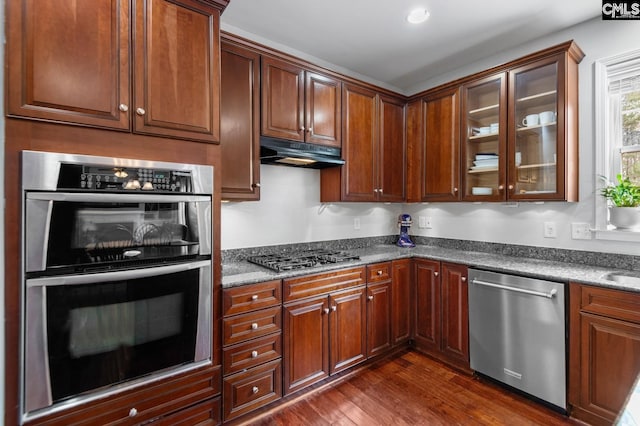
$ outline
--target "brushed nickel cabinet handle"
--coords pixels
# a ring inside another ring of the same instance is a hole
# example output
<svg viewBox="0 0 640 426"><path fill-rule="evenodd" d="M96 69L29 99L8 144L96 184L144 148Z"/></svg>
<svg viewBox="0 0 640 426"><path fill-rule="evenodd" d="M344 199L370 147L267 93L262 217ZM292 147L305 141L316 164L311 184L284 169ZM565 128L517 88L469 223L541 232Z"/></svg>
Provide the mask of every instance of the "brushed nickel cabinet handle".
<svg viewBox="0 0 640 426"><path fill-rule="evenodd" d="M131 408L129 412L129 417L135 417L138 413L137 409L135 408Z"/></svg>
<svg viewBox="0 0 640 426"><path fill-rule="evenodd" d="M373 300L374 298L374 296L373 295L369 295L368 298L368 300Z"/></svg>
<svg viewBox="0 0 640 426"><path fill-rule="evenodd" d="M383 271L382 270L378 270L377 273L378 276L383 275Z"/></svg>
<svg viewBox="0 0 640 426"><path fill-rule="evenodd" d="M251 298L252 301L254 301L258 299L260 297L257 295L252 295Z"/></svg>
<svg viewBox="0 0 640 426"><path fill-rule="evenodd" d="M140 107L136 109L136 114L138 114L140 116L144 116L146 113L145 109L144 109Z"/></svg>
<svg viewBox="0 0 640 426"><path fill-rule="evenodd" d="M255 385L252 389L253 394L257 394L259 392L259 388L256 386Z"/></svg>
<svg viewBox="0 0 640 426"><path fill-rule="evenodd" d="M255 350L251 352L251 357L254 358L258 357L258 351Z"/></svg>
<svg viewBox="0 0 640 426"><path fill-rule="evenodd" d="M122 112L127 112L129 109L127 105L125 104L120 104L119 106L119 110Z"/></svg>
<svg viewBox="0 0 640 426"><path fill-rule="evenodd" d="M498 189L501 191L504 190L504 185L499 185Z"/></svg>
<svg viewBox="0 0 640 426"><path fill-rule="evenodd" d="M252 323L251 325L251 329L254 330L258 329L258 324L256 323Z"/></svg>
<svg viewBox="0 0 640 426"><path fill-rule="evenodd" d="M462 275L461 280L462 282L466 282L467 278L463 276Z"/></svg>
<svg viewBox="0 0 640 426"><path fill-rule="evenodd" d="M329 308L324 308L323 310L324 314L329 314L330 311Z"/></svg>
<svg viewBox="0 0 640 426"><path fill-rule="evenodd" d="M337 306L335 305L331 307L332 312L336 312L337 310Z"/></svg>
<svg viewBox="0 0 640 426"><path fill-rule="evenodd" d="M508 187L509 190L513 190L514 189L514 185L510 184Z"/></svg>

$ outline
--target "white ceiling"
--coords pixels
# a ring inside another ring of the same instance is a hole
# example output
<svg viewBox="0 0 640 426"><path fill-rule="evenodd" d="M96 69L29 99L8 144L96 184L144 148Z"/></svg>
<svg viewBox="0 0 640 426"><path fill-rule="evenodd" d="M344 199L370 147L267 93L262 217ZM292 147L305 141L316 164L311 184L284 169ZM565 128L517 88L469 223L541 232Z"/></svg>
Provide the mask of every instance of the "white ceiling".
<svg viewBox="0 0 640 426"><path fill-rule="evenodd" d="M414 85L502 51L601 15L601 2L596 0L298 0L231 0L222 17L222 29L260 42L269 41L322 60L398 89L403 92ZM427 8L431 16L424 24L410 25L405 19L409 11L418 6Z"/></svg>

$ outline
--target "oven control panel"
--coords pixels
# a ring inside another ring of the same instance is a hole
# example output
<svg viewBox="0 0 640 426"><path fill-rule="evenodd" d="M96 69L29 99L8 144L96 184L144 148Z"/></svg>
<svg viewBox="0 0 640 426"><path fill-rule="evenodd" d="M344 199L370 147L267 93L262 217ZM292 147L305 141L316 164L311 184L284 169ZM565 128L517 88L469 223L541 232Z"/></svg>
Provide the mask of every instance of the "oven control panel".
<svg viewBox="0 0 640 426"><path fill-rule="evenodd" d="M111 167L70 164L61 164L61 166L57 188L71 190L109 191L128 192L132 191L155 192L173 192L192 193L192 177L190 171L167 170L145 168Z"/></svg>

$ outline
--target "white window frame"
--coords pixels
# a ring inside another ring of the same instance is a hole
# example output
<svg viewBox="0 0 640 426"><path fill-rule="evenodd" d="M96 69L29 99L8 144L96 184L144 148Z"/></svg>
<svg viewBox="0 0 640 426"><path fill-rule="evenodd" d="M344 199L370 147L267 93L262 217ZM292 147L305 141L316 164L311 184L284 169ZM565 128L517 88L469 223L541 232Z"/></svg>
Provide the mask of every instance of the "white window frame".
<svg viewBox="0 0 640 426"><path fill-rule="evenodd" d="M610 78L621 76L634 70L640 69L640 50L635 50L596 61L594 70L595 88L594 98L595 110L595 190L595 239L640 242L640 232L608 229L608 211L606 199L600 195L601 188L605 186L599 176L604 176L613 182L620 169L620 165L613 156L615 148L609 145L607 138L610 133L609 124L608 83Z"/></svg>

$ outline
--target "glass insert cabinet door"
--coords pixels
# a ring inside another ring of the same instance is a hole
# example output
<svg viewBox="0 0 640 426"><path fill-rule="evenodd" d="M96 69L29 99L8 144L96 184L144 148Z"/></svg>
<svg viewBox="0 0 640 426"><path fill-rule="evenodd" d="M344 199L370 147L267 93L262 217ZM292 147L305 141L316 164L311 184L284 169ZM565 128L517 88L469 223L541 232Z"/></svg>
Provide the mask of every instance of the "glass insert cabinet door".
<svg viewBox="0 0 640 426"><path fill-rule="evenodd" d="M500 200L505 198L506 154L506 74L502 73L472 83L464 86L463 93L463 111L462 156L463 200L478 201Z"/></svg>
<svg viewBox="0 0 640 426"><path fill-rule="evenodd" d="M561 61L554 57L511 71L509 75L511 106L509 120L511 124L508 152L509 158L508 197L512 199L556 199L562 190L561 178L564 174L564 169L558 166L564 163L564 150L559 150L558 146L563 146L563 132L557 129L564 129L564 116L560 101L559 75L563 73Z"/></svg>

